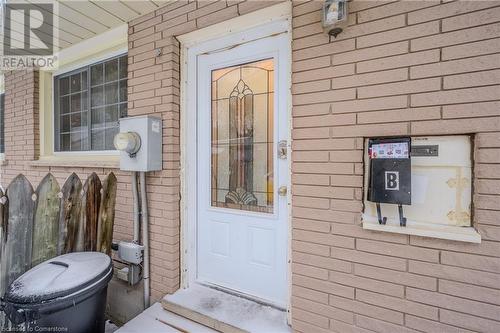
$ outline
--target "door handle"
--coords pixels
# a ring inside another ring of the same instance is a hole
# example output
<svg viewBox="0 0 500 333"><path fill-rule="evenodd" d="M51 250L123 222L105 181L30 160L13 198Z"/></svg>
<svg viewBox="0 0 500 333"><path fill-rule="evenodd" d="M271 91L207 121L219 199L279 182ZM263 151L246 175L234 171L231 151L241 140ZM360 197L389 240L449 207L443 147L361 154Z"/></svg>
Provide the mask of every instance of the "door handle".
<svg viewBox="0 0 500 333"><path fill-rule="evenodd" d="M278 192L279 196L283 196L283 197L287 195L287 186L280 186L278 190Z"/></svg>

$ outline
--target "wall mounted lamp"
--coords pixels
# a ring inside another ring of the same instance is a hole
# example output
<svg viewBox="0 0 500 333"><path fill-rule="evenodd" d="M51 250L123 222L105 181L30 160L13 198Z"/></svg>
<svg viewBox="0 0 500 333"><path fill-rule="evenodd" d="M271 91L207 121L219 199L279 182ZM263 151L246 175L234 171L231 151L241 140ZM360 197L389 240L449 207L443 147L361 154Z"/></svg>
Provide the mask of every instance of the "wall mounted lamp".
<svg viewBox="0 0 500 333"><path fill-rule="evenodd" d="M347 26L347 18L348 14L347 7L347 0L325 0L323 5L322 18L322 24L325 31L331 36L335 37L342 32L344 27Z"/></svg>

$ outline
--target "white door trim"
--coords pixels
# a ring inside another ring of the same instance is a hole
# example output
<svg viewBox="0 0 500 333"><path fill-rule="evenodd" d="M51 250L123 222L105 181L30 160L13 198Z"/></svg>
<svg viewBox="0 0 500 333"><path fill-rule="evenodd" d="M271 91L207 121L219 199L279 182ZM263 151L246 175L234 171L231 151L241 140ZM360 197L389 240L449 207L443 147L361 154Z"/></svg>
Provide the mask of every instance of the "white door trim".
<svg viewBox="0 0 500 333"><path fill-rule="evenodd" d="M196 280L196 214L197 208L196 181L197 138L192 124L196 124L196 94L188 93L196 90L197 76L196 56L203 53L213 52L236 45L277 34L286 33L290 40L289 48L287 86L291 88L291 2L287 1L283 3L223 22L216 25L177 37L181 44L181 109L180 113L181 165L180 175L181 179L181 285L185 289ZM291 194L288 198L288 263L288 274L287 279L290 291L291 273L290 265L291 215ZM291 143L291 92L288 88L287 106L288 114L288 142ZM290 169L288 176L292 173Z"/></svg>

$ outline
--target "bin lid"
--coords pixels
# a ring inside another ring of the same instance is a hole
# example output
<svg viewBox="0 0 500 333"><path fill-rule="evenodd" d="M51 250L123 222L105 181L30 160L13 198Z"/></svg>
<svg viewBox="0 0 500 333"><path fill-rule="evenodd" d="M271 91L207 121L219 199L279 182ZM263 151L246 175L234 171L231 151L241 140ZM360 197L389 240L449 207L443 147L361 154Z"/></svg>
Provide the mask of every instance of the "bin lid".
<svg viewBox="0 0 500 333"><path fill-rule="evenodd" d="M98 252L76 252L62 255L46 261L36 266L25 273L13 282L7 290L5 297L6 302L23 303L28 303L43 302L56 298L70 295L91 286L104 277L108 275L111 268L111 260L108 255Z"/></svg>

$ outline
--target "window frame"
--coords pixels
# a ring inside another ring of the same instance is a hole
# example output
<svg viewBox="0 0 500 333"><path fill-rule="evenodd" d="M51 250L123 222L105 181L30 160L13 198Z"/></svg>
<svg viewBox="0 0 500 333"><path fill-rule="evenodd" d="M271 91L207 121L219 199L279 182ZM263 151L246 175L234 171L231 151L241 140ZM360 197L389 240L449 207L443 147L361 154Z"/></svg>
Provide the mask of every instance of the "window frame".
<svg viewBox="0 0 500 333"><path fill-rule="evenodd" d="M97 57L88 58L84 61L76 62L64 67L52 72L50 93L51 103L51 110L50 115L52 142L52 150L51 154L56 157L68 156L119 156L120 152L116 149L108 150L92 150L70 151L60 151L56 150L56 144L57 138L60 133L56 133L56 130L59 131L59 125L56 127L56 79L62 76L69 76L73 73L79 72L84 68L88 68L88 74L87 79L90 83L90 67L110 60L124 56L128 56L128 48L124 47L117 50L103 54ZM87 87L90 101L90 85ZM91 112L91 104L88 105L89 111L87 112ZM127 89L128 87L128 76L127 78ZM88 126L92 126L90 122Z"/></svg>

